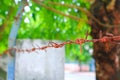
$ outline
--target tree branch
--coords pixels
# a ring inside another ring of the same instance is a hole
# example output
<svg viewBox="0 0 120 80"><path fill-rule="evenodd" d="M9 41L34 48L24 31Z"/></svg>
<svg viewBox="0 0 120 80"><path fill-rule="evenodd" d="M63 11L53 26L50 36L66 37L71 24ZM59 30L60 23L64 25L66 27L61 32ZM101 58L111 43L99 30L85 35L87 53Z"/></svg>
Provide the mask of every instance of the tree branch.
<svg viewBox="0 0 120 80"><path fill-rule="evenodd" d="M39 1L35 0L32 0L37 4L38 4L43 7L49 10L61 15L75 20L79 22L80 20L81 19L77 17L69 14L66 14L60 11L46 5Z"/></svg>
<svg viewBox="0 0 120 80"><path fill-rule="evenodd" d="M54 5L67 7L71 8L75 8L83 12L89 17L92 19L100 25L104 27L112 27L119 26L120 28L120 25L117 25L105 24L101 22L96 18L87 10L79 6L67 4L63 4L55 2L49 2L49 4L53 4Z"/></svg>

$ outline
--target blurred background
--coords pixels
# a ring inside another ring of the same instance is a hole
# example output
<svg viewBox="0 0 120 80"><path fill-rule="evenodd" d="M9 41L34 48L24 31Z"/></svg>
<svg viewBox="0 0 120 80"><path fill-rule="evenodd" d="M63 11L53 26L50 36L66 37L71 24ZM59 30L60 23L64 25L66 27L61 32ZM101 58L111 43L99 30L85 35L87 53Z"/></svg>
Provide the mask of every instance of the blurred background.
<svg viewBox="0 0 120 80"><path fill-rule="evenodd" d="M16 15L19 9L22 2L22 0L0 0L0 46L0 54L4 54L2 53L7 49L9 44L10 44L8 41L10 33L10 32L15 21L20 20L21 22L20 24L16 24L20 26L20 27L18 31L17 38L15 39L32 39L51 40L68 41L72 40L76 40L77 38L81 38L85 39L86 38L86 34L87 32L90 33L91 29L89 24L88 23L88 18L86 14L84 12L74 8L70 7L60 6L56 6L59 4L70 4L78 6L86 10L89 10L90 6L94 1L94 0L47 0L23 0L25 5L23 10L21 14L22 14L22 18L18 18L20 17ZM80 45L75 44L65 45L65 80L95 80L95 62L93 58L92 59L93 49L93 43L89 43L82 44L82 48L80 50ZM0 57L0 80L4 80L6 79L7 71L6 64L7 66L7 59L4 55L4 57ZM88 40L92 39L90 35L88 33L87 38ZM57 2L59 3L55 5L51 3L51 4L48 2Z"/></svg>

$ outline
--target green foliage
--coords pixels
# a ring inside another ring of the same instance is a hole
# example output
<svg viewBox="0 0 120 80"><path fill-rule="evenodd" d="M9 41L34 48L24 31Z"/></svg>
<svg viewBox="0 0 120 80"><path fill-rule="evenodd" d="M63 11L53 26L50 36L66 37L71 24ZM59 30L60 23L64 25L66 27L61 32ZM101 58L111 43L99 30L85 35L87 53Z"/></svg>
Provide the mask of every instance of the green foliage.
<svg viewBox="0 0 120 80"><path fill-rule="evenodd" d="M25 12L22 14L24 15L22 20L21 27L19 31L18 36L17 38L21 39L26 38L35 39L52 40L60 40L65 41L70 40L74 40L77 38L85 38L85 35L88 30L90 33L90 28L88 24L85 22L88 20L86 15L82 12L77 10L78 9L63 7L65 6L60 6L49 4L48 2L52 0L43 1L44 4L62 12L66 14L70 14L78 17L82 19L78 22L77 22L74 20L51 11L44 8L39 5L34 3L35 2L29 1L29 6L26 6ZM89 50L86 50L84 47L84 46L88 45L90 49L91 47L92 49L92 45L91 43L87 43L83 45L83 53L81 55L79 45L66 45L66 54L67 58L71 60L74 59L81 61L85 61L85 62L89 60L90 58ZM7 18L9 18L8 22L9 24L5 30L6 30L3 35L5 39L5 42L7 42L6 40L8 37L11 25L14 20L14 18L18 5L12 2L12 0L8 1L7 0L3 0L2 3L6 4L4 5L0 4L1 7L2 5L2 9L0 9L0 19L4 20L5 18L6 20L6 15L2 13L5 13L5 11L9 11L11 12L11 15ZM91 4L86 1L82 0L62 0L64 1L58 0L53 0L51 1L56 2L68 4L72 4L77 5L84 8L89 9L90 5ZM4 43L0 42L2 50L0 51L2 51L5 49L7 49L3 46L7 43ZM1 22L0 23L1 25L4 24L5 21ZM90 36L87 38L91 39ZM12 9L10 10L10 7L12 7ZM13 12L11 11L13 9L14 10ZM5 6L6 5L8 6Z"/></svg>
<svg viewBox="0 0 120 80"><path fill-rule="evenodd" d="M0 53L4 51L5 50L6 50L8 42L8 38L12 23L14 20L15 15L18 5L17 5L11 0L7 1L9 0L0 0L0 7L1 5L0 10L0 46L1 44L0 49Z"/></svg>

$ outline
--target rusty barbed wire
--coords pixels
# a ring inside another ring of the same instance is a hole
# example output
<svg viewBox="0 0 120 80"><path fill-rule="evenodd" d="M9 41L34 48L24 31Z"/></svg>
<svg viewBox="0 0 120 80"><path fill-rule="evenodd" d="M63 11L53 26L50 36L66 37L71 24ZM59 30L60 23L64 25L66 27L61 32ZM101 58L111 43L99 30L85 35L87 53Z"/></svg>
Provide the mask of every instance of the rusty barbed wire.
<svg viewBox="0 0 120 80"><path fill-rule="evenodd" d="M87 43L85 42L90 42L97 43L95 42L106 43L113 43L120 44L119 42L120 40L120 36L116 36L108 35L102 37L102 35L100 32L100 38L99 39L95 39L89 40L87 38L88 34L87 34L85 39L80 38L75 40L71 40L64 42L60 43L56 43L51 41L48 43L48 45L41 47L36 48L34 47L30 49L25 49L11 48L4 51L3 54L0 55L1 56L5 54L7 54L11 55L10 52L11 50L15 50L17 52L28 52L28 53L38 50L46 50L48 48L60 48L64 46L64 45L71 44L76 44L80 45L81 48L82 44Z"/></svg>

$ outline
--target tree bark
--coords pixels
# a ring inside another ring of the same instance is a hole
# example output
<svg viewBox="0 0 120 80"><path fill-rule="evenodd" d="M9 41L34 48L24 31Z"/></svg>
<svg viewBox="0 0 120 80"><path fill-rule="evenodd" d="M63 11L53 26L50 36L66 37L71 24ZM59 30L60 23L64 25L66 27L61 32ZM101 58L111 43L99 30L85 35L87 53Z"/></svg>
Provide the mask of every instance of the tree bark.
<svg viewBox="0 0 120 80"><path fill-rule="evenodd" d="M120 25L119 27L120 23L120 0L97 0L92 4L90 12L101 22L107 25L107 24L111 25L115 25L114 26L110 26L108 27L99 25L99 24L92 20L90 20L92 28L91 34L93 38L93 39L100 38L106 36L113 36L120 35ZM120 73L120 44L117 44L120 42L112 42L104 43L98 42L100 43L95 43L94 46L94 51L93 56L96 62L96 80L120 80L120 75L119 77Z"/></svg>

